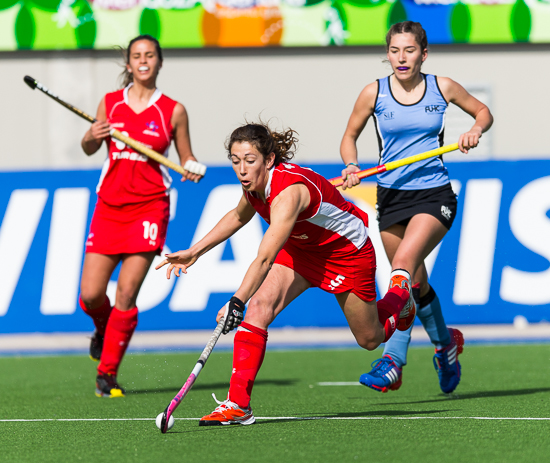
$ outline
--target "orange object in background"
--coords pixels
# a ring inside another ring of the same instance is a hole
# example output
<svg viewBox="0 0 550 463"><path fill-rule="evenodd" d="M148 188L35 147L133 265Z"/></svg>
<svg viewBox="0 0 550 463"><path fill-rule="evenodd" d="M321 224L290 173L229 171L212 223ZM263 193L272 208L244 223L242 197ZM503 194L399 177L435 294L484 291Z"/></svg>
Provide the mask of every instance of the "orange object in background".
<svg viewBox="0 0 550 463"><path fill-rule="evenodd" d="M217 5L214 12L205 11L202 20L202 29L205 46L236 47L254 47L280 44L283 30L283 20L279 7L269 7L261 6L249 8L231 8Z"/></svg>

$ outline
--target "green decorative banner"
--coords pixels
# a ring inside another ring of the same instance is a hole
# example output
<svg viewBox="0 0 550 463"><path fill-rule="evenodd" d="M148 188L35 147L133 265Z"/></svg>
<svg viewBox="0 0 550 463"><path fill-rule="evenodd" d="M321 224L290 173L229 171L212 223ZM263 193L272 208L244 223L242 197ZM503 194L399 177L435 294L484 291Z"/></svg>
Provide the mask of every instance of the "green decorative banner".
<svg viewBox="0 0 550 463"><path fill-rule="evenodd" d="M169 48L362 45L379 45L384 43L386 31L391 24L405 20L420 21L427 32L430 44L479 43L550 42L550 0L517 0L486 3L476 1L463 3L446 0L226 0L219 1L171 0L0 0L0 50L34 49L41 50L64 49L107 49L117 45L124 46L135 36L146 33L158 38L162 46Z"/></svg>

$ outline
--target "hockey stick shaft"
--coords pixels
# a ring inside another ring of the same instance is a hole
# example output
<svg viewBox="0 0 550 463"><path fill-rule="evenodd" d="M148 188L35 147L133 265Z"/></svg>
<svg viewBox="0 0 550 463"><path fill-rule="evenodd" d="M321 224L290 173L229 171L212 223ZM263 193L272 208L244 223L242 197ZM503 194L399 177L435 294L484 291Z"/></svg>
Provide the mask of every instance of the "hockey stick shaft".
<svg viewBox="0 0 550 463"><path fill-rule="evenodd" d="M403 166L412 164L429 158L438 156L458 149L458 143L448 145L429 151L390 162L357 172L356 175L361 179L392 170ZM333 185L337 187L341 186L344 182L341 176L329 180Z"/></svg>
<svg viewBox="0 0 550 463"><path fill-rule="evenodd" d="M129 137L124 135L118 130L112 129L110 135L114 138L124 143L138 152L169 168L182 175L185 175L186 170L180 166L169 160L161 154L149 148L137 141ZM32 89L36 88L69 110L91 123L97 122L96 119L83 111L66 102L38 81L29 76L25 76L24 79L25 83Z"/></svg>
<svg viewBox="0 0 550 463"><path fill-rule="evenodd" d="M222 332L225 321L224 317L222 317L197 362L190 375L178 393L172 400L166 409L165 409L161 423L161 432L166 433L169 420L170 417L179 405L183 399L192 387L196 379L204 366L216 344Z"/></svg>

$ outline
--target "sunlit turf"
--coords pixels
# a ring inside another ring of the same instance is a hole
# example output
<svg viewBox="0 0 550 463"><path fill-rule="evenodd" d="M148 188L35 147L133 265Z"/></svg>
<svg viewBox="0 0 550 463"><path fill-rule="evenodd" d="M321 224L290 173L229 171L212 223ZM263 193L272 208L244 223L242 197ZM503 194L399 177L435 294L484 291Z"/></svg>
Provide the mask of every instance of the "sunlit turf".
<svg viewBox="0 0 550 463"><path fill-rule="evenodd" d="M467 346L462 356L463 378L455 394L447 396L440 392L432 361L433 349L412 347L404 374L403 385L399 391L382 394L360 386L319 386L318 382L355 381L382 352L367 352L360 349L297 351L269 351L255 386L252 405L256 417L265 417L252 426L201 428L196 420L178 420L170 432L162 436L152 421L80 421L0 422L0 461L29 462L187 462L338 462L357 461L380 462L497 462L546 461L550 452L550 420L474 420L469 417L504 418L550 418L550 345ZM198 353L132 354L125 359L119 379L128 392L125 399L99 399L94 396L95 363L82 356L0 358L1 384L0 419L32 419L153 418L164 409L185 381L198 357ZM175 413L176 418L198 418L212 411L216 404L210 394L214 392L220 400L225 398L232 365L230 352L214 352L192 390ZM290 417L339 419L294 420ZM278 421L274 417L289 417Z"/></svg>

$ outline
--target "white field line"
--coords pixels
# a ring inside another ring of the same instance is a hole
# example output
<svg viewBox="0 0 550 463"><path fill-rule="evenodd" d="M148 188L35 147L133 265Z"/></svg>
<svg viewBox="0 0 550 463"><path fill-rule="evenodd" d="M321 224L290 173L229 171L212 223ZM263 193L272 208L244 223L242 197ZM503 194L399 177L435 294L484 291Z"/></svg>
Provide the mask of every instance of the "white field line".
<svg viewBox="0 0 550 463"><path fill-rule="evenodd" d="M256 420L294 420L298 421L307 420L490 420L513 421L550 421L550 417L541 417L537 418L531 417L441 417L427 416L405 417L385 417L365 416L363 417L257 417ZM112 421L155 421L155 418L96 418L88 419L84 418L62 419L0 419L0 422L89 422ZM197 421L201 418L175 418L175 420L190 421Z"/></svg>

